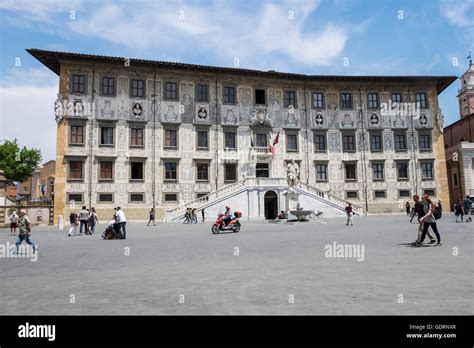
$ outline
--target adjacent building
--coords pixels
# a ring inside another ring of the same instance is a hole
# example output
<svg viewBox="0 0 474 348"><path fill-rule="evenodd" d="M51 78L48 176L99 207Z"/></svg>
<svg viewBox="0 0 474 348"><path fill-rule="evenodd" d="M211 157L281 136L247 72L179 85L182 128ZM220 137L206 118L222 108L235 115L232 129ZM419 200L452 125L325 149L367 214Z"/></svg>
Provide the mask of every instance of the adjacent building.
<svg viewBox="0 0 474 348"><path fill-rule="evenodd" d="M454 204L459 198L462 202L467 195L474 195L474 66L470 60L469 69L460 77L461 85L458 95L460 116L459 120L448 126L444 130L445 147L447 163L447 169L449 182L450 204L452 210Z"/></svg>
<svg viewBox="0 0 474 348"><path fill-rule="evenodd" d="M58 125L55 182L55 217L66 214L76 205L95 206L99 214L110 215L114 206L122 206L131 219L145 219L150 208L155 207L159 217L174 221L188 207L204 208L213 213L227 203L251 218L274 218L279 211L289 209L287 171L296 171L300 182L289 193L296 192L300 205L307 209L341 213L347 200L353 202L360 213L401 212L413 193L428 193L436 199L449 200L442 119L438 104L438 95L455 80L456 76L336 76L310 75L218 67L73 53L28 49L29 53L59 76L59 94L55 106Z"/></svg>

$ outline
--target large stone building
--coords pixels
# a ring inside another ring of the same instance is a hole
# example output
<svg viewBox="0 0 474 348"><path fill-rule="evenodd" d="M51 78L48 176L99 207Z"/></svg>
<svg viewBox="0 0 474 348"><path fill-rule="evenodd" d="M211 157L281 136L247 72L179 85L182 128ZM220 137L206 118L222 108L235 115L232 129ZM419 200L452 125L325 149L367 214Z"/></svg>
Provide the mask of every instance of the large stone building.
<svg viewBox="0 0 474 348"><path fill-rule="evenodd" d="M450 203L451 209L458 199L463 201L466 195L474 195L474 65L471 60L468 69L460 78L461 84L458 95L460 116L459 120L444 129L445 146L449 183Z"/></svg>
<svg viewBox="0 0 474 348"><path fill-rule="evenodd" d="M294 198L304 209L317 209L329 214L340 214L347 200L353 202L358 213L400 212L413 193L428 193L437 199L448 200L442 119L438 105L438 95L457 78L452 76L320 76L207 66L29 49L28 52L59 76L59 93L56 105L56 116L58 123L55 186L55 216L67 214L71 203L97 207L99 214L111 214L113 206L123 206L131 219L146 219L148 210L155 205L160 219L176 220L186 207L206 208L212 215L225 204L241 210L246 218L273 218L279 210L294 209ZM287 168L298 171L299 183L288 193Z"/></svg>

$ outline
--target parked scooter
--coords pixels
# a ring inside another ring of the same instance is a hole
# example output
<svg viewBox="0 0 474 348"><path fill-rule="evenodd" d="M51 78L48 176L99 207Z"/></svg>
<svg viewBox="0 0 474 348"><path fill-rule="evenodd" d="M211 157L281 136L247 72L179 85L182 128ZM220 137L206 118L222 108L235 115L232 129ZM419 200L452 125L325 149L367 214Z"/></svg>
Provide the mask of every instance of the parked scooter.
<svg viewBox="0 0 474 348"><path fill-rule="evenodd" d="M240 218L242 217L242 213L238 211L235 211L232 217L224 214L219 214L216 221L213 225L211 230L213 234L217 234L221 232L222 231L231 231L237 234L240 230L241 226L239 219ZM227 220L230 219L227 224L226 225L226 220Z"/></svg>

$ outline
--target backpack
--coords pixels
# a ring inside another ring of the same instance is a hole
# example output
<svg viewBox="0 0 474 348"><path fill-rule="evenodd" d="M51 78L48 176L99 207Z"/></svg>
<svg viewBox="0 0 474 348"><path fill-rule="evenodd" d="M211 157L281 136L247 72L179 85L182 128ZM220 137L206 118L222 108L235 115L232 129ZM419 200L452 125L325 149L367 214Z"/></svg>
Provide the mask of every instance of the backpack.
<svg viewBox="0 0 474 348"><path fill-rule="evenodd" d="M437 220L441 218L442 217L442 213L439 207L435 207L432 212L433 217Z"/></svg>

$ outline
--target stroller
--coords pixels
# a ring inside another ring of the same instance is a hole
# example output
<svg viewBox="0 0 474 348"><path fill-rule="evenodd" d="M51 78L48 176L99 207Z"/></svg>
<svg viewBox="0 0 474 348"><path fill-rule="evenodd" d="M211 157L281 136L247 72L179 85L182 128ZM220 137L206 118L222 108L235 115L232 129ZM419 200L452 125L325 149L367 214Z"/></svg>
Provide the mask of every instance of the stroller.
<svg viewBox="0 0 474 348"><path fill-rule="evenodd" d="M122 238L121 235L119 228L119 224L117 223L112 224L114 225L108 225L102 235L102 238L107 240L108 239L120 239Z"/></svg>

